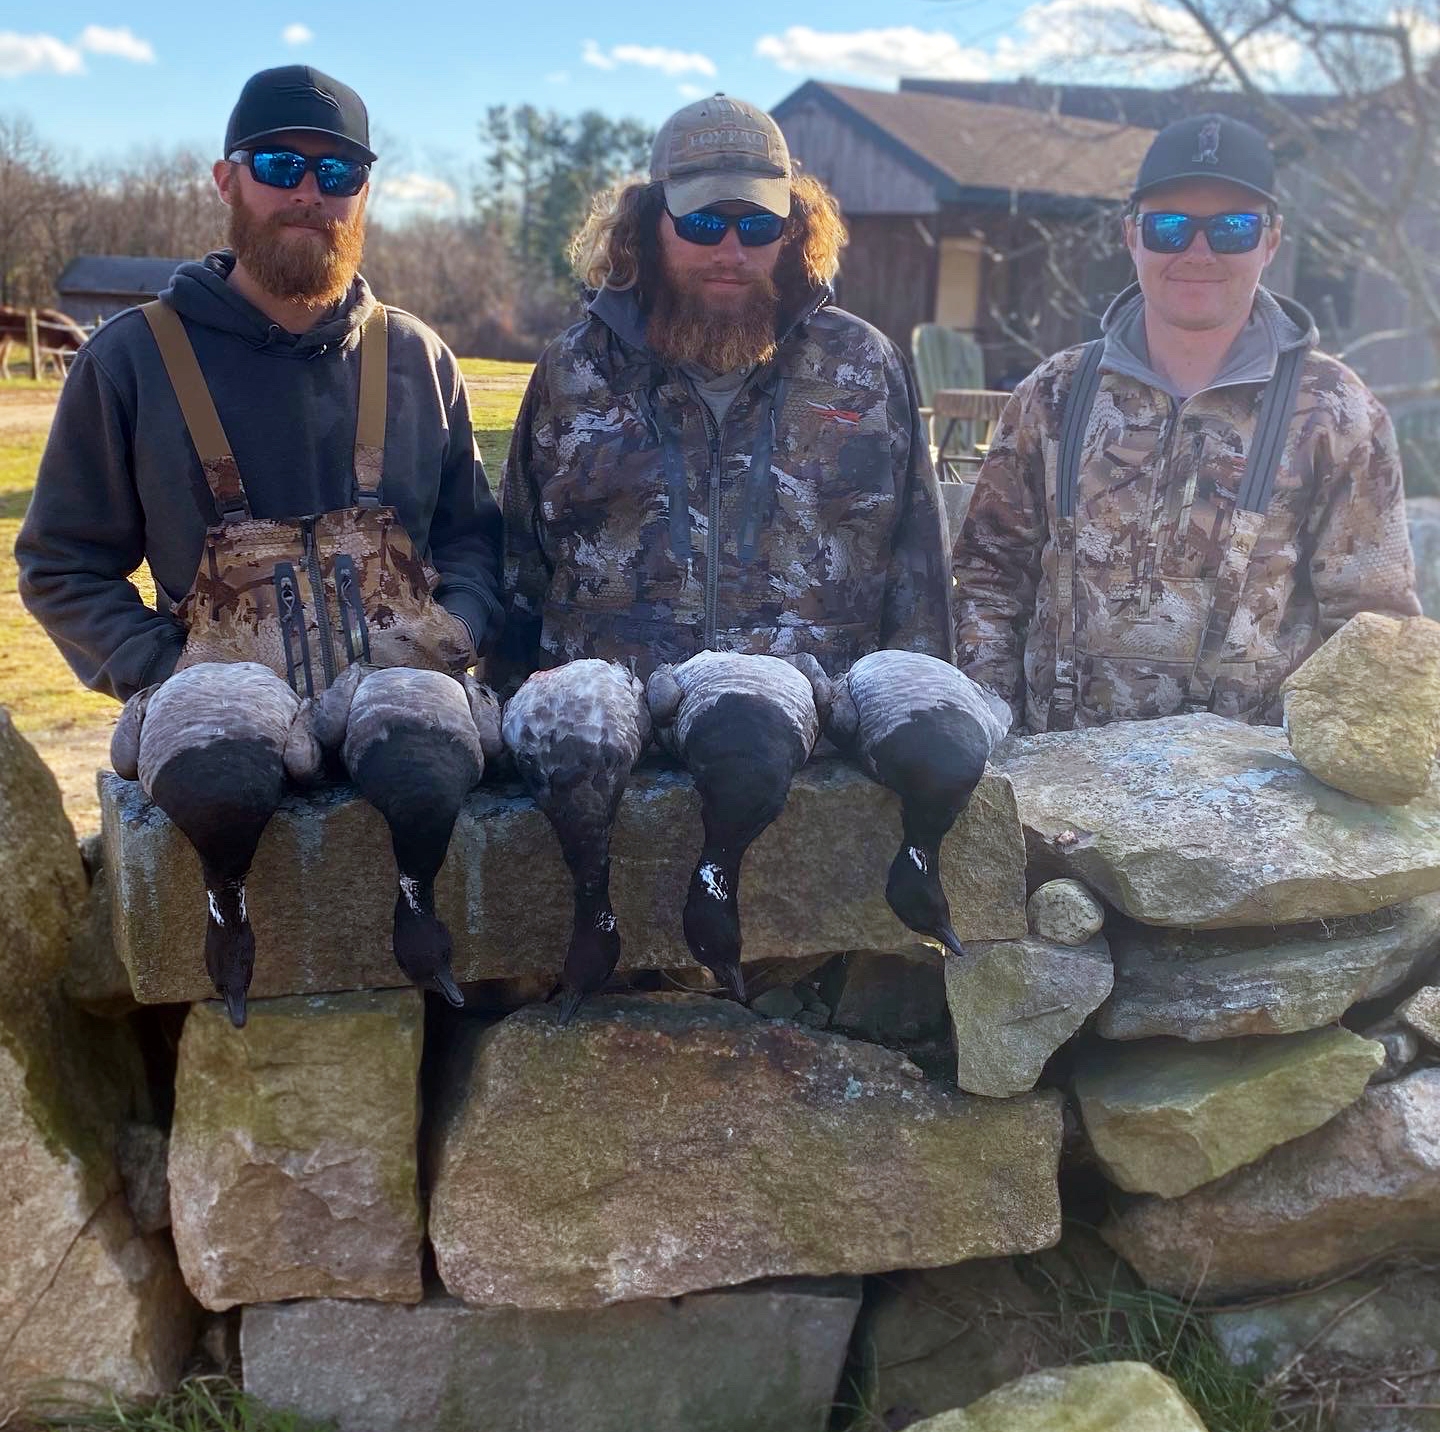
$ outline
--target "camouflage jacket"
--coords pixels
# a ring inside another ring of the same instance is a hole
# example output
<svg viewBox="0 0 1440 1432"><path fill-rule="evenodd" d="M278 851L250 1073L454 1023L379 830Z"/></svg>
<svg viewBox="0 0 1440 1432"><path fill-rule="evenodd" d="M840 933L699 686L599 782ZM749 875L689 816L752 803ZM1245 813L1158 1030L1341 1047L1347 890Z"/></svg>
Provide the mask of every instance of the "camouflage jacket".
<svg viewBox="0 0 1440 1432"><path fill-rule="evenodd" d="M645 345L643 319L632 293L603 292L583 320L549 345L537 365L519 415L502 482L507 623L493 680L578 658L634 659L641 675L706 648L777 654L810 652L832 671L879 647L902 647L953 659L945 519L907 368L891 342L817 293L786 330L775 359L746 379L719 427L680 374L663 367Z"/></svg>
<svg viewBox="0 0 1440 1432"><path fill-rule="evenodd" d="M1074 615L1078 726L1164 716L1180 710L1213 600L1227 516L1235 504L1265 384L1283 347L1314 344L1314 330L1305 311L1260 290L1250 324L1212 385L1181 402L1148 367L1136 329L1143 321L1138 288L1131 288L1107 313L1100 385L1084 437L1075 506ZM1278 724L1280 683L1323 640L1360 609L1407 616L1418 612L1396 442L1386 411L1352 371L1331 357L1310 350L1303 363L1298 403L1287 432L1277 477L1223 648L1210 709L1233 719ZM1082 350L1074 347L1046 360L1017 388L1001 419L955 548L957 646L961 670L1004 695L1030 731L1046 730L1056 679L1057 621L1056 462L1064 402Z"/></svg>

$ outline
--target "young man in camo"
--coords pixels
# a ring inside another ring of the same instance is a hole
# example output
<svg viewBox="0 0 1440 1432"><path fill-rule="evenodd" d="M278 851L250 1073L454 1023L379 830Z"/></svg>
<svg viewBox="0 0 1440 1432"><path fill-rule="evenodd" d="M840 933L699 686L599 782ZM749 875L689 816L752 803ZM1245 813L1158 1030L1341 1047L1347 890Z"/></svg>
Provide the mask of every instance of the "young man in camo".
<svg viewBox="0 0 1440 1432"><path fill-rule="evenodd" d="M955 549L957 644L961 669L1001 693L1031 732L1204 710L1249 722L1279 723L1279 685L1322 641L1359 610L1406 616L1418 613L1395 437L1385 410L1351 370L1315 349L1316 331L1307 312L1259 283L1282 238L1271 151L1259 132L1231 118L1203 114L1163 129L1144 159L1124 225L1139 280L1112 303L1097 344L1066 350L1043 363L1018 387L999 425Z"/></svg>
<svg viewBox="0 0 1440 1432"><path fill-rule="evenodd" d="M581 657L634 659L640 674L707 649L814 655L833 673L879 647L903 647L953 660L944 518L926 437L904 361L883 334L831 304L843 231L834 201L815 179L793 175L784 136L768 114L720 95L685 107L663 125L654 144L650 178L602 197L574 245L578 271L595 292L586 317L544 350L523 403L501 487L506 530L507 658L511 676Z"/></svg>

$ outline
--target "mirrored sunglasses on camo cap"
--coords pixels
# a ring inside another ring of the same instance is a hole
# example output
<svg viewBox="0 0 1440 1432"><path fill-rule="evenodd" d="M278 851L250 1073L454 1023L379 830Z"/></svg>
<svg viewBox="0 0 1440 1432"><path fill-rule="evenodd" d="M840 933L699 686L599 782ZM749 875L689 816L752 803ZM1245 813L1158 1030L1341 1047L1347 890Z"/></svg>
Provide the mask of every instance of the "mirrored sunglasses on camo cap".
<svg viewBox="0 0 1440 1432"><path fill-rule="evenodd" d="M227 157L230 162L245 163L255 181L270 187L293 190L301 184L306 173L313 171L320 194L332 197L351 197L359 193L369 177L370 163L336 155L308 156L283 148L234 149Z"/></svg>
<svg viewBox="0 0 1440 1432"><path fill-rule="evenodd" d="M786 218L766 211L752 212L739 215L725 215L706 208L677 217L666 208L676 234L684 241L704 246L717 246L722 243L730 228L734 226L740 244L745 247L760 247L775 243L782 235L786 226Z"/></svg>
<svg viewBox="0 0 1440 1432"><path fill-rule="evenodd" d="M1149 211L1138 215L1145 249L1158 253L1177 254L1189 249L1197 232L1203 231L1212 253L1230 255L1253 251L1258 245L1264 232L1271 224L1271 215L1252 212L1230 212L1201 217L1179 212Z"/></svg>

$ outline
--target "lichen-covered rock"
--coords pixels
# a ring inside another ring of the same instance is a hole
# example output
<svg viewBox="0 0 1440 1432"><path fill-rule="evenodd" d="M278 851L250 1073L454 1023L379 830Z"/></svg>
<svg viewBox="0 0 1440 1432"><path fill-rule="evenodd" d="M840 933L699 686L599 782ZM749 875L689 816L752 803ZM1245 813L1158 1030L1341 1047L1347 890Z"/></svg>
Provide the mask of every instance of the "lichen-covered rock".
<svg viewBox="0 0 1440 1432"><path fill-rule="evenodd" d="M124 1026L102 1024L68 1007L59 994L72 928L84 917L86 875L52 774L0 710L0 1419L46 1384L90 1382L124 1397L153 1396L166 1390L178 1375L188 1339L191 1307L165 1243L139 1235L124 1202L115 1157L117 1131L126 1118L143 1110L143 1072L134 1038Z"/></svg>
<svg viewBox="0 0 1440 1432"><path fill-rule="evenodd" d="M912 1043L932 1038L944 1032L948 1021L942 956L936 947L915 943L892 952L853 952L844 958L843 986L831 1012L833 1027L861 1038L884 1044Z"/></svg>
<svg viewBox="0 0 1440 1432"><path fill-rule="evenodd" d="M1046 881L1032 893L1027 903L1027 915L1031 934L1049 943L1077 947L1085 944L1100 932L1105 922L1105 908L1081 882L1071 879Z"/></svg>
<svg viewBox="0 0 1440 1432"><path fill-rule="evenodd" d="M859 1280L793 1280L767 1285L571 1312L469 1307L451 1298L431 1298L416 1307L327 1301L246 1307L242 1335L245 1388L270 1406L328 1420L346 1432L628 1432L817 1432L826 1426L859 1302Z"/></svg>
<svg viewBox="0 0 1440 1432"><path fill-rule="evenodd" d="M961 1410L949 1412L911 1425L910 1432L1206 1432L1205 1426L1172 1380L1142 1362L1113 1362L1040 1371L1023 1377Z"/></svg>
<svg viewBox="0 0 1440 1432"><path fill-rule="evenodd" d="M1426 986L1417 991L1397 1007L1396 1014L1414 1031L1432 1045L1440 1046L1440 987Z"/></svg>
<svg viewBox="0 0 1440 1432"><path fill-rule="evenodd" d="M405 985L391 953L394 886L379 875L394 869L389 836L379 814L347 785L287 795L261 840L247 888L258 953L251 997ZM839 760L821 760L798 772L783 814L761 835L746 860L742 905L745 962L895 947L911 938L884 901L885 875L901 837L898 797ZM437 911L454 937L454 973L459 981L556 977L570 936L574 889L550 824L519 788L484 787L470 794L462 808L436 888ZM199 1001L213 995L203 964L205 904L197 858L188 842L135 785L108 773L101 778L102 829L115 898L115 943L141 1003ZM698 797L688 773L649 766L637 771L620 806L612 846L611 894L624 938L623 970L698 970L684 942L680 916L702 835ZM987 775L942 847L941 872L960 939L1004 938L1025 933L1024 847L1012 793L1006 781Z"/></svg>
<svg viewBox="0 0 1440 1432"><path fill-rule="evenodd" d="M1200 714L1033 736L1002 743L990 768L1014 782L1033 875L1078 878L1122 912L1149 924L1201 928L1278 925L1361 914L1440 889L1440 788L1402 806L1385 808L1341 793L1307 773L1291 752L1283 732Z"/></svg>
<svg viewBox="0 0 1440 1432"><path fill-rule="evenodd" d="M850 1273L937 1265L1048 1246L1059 1236L1057 1176L1061 1120L1057 1095L999 1103L974 1101L928 1081L899 1053L791 1024L763 1021L740 1006L695 995L592 999L570 1027L559 1028L550 1009L532 1008L460 1036L442 1083L448 1093L434 1128L430 1230L445 1287L470 1304L572 1309L670 1295L779 1275Z"/></svg>
<svg viewBox="0 0 1440 1432"><path fill-rule="evenodd" d="M180 1045L169 1167L173 1233L185 1279L204 1307L219 1311L239 1303L322 1296L415 1302L421 1297L421 1220L417 1175L418 1081L423 1025L423 997L411 990L252 1002L246 1027L234 1030L218 1002L193 1006Z"/></svg>
<svg viewBox="0 0 1440 1432"><path fill-rule="evenodd" d="M1100 1230L1107 1240L1151 1286L1177 1294L1203 1288L1206 1297L1223 1298L1320 1279L1401 1247L1440 1248L1440 1070L1432 1067L1373 1088L1320 1129L1277 1148L1258 1161L1176 1199L1146 1198L1115 1214Z"/></svg>
<svg viewBox="0 0 1440 1432"><path fill-rule="evenodd" d="M1174 1198L1258 1158L1276 1146L1306 1134L1358 1099L1385 1055L1381 1045L1333 1027L1280 1038L1259 1037L1198 1045L1167 1039L1128 1045L1093 1046L1076 1066L1075 1089L1094 1152L1106 1175L1123 1189Z"/></svg>
<svg viewBox="0 0 1440 1432"><path fill-rule="evenodd" d="M1169 1035L1197 1042L1257 1034L1285 1034L1332 1024L1355 1004L1379 997L1402 985L1431 960L1440 941L1440 895L1426 895L1402 905L1336 921L1317 921L1278 928L1204 931L1165 930L1125 921L1111 923L1108 933L1115 964L1115 989L1097 1016L1097 1029L1109 1039L1127 1040Z"/></svg>
<svg viewBox="0 0 1440 1432"><path fill-rule="evenodd" d="M1279 1374L1288 1385L1310 1391L1316 1404L1332 1399L1334 1410L1329 1432L1436 1432L1440 1425L1440 1281L1435 1271L1401 1268L1338 1283L1313 1293L1266 1301L1262 1305L1214 1315L1209 1319L1213 1336L1232 1364L1259 1380Z"/></svg>
<svg viewBox="0 0 1440 1432"><path fill-rule="evenodd" d="M1283 688L1285 725L1292 750L1305 768L1328 784L1364 800L1386 804L1408 801L1422 794L1430 784L1440 735L1440 623L1423 616L1401 620L1372 612L1357 613L1284 681Z"/></svg>
<svg viewBox="0 0 1440 1432"><path fill-rule="evenodd" d="M1106 999L1112 988L1113 970L1106 941L1098 936L1082 946L1055 945L1035 938L970 945L964 958L945 960L945 988L953 1030L959 1088L972 1093L1001 1098L1033 1089L1048 1059Z"/></svg>

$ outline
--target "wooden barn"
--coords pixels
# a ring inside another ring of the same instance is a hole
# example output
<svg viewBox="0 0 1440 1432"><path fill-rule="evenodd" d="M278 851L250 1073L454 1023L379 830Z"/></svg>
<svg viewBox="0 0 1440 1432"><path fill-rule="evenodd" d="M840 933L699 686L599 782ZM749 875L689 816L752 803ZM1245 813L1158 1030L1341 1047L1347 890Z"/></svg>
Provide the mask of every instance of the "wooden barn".
<svg viewBox="0 0 1440 1432"><path fill-rule="evenodd" d="M132 306L149 301L168 285L175 270L184 260L178 259L107 255L80 255L67 265L56 284L62 307L84 324L101 322Z"/></svg>
<svg viewBox="0 0 1440 1432"><path fill-rule="evenodd" d="M1029 370L1041 356L1092 334L1106 301L1130 280L1131 269L1120 239L1118 215L1154 131L1129 125L1044 113L1020 106L908 91L888 92L810 81L780 102L773 112L797 161L836 193L851 233L838 285L840 303L883 330L907 352L914 325L930 321L975 334L985 352L988 383L1008 383Z"/></svg>

